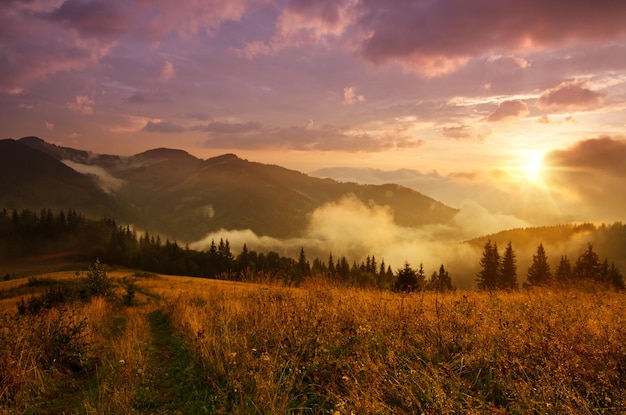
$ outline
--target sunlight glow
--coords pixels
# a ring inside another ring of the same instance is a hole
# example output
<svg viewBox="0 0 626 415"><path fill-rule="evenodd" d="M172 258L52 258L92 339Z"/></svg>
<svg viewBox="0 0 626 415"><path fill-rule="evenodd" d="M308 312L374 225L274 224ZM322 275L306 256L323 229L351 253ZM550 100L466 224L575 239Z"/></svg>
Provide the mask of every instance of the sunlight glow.
<svg viewBox="0 0 626 415"><path fill-rule="evenodd" d="M531 181L535 181L539 179L542 171L543 153L532 153L526 163L522 168L526 179Z"/></svg>
<svg viewBox="0 0 626 415"><path fill-rule="evenodd" d="M544 168L543 161L544 151L531 151L533 152L528 152L520 162L518 173L518 177L522 179L532 183L539 184L542 180L542 176Z"/></svg>

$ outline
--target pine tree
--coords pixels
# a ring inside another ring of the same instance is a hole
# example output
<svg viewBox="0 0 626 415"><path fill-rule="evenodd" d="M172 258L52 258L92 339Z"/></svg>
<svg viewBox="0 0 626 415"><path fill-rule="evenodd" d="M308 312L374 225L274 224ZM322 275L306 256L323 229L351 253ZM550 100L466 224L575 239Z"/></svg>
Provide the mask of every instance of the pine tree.
<svg viewBox="0 0 626 415"><path fill-rule="evenodd" d="M554 274L554 278L557 283L564 284L570 283L572 278L572 267L570 262L567 256L563 255L560 260L558 264Z"/></svg>
<svg viewBox="0 0 626 415"><path fill-rule="evenodd" d="M516 255L513 249L511 241L509 242L506 248L502 259L500 271L500 280L498 286L502 288L511 289L516 289L518 286L517 278L517 274Z"/></svg>
<svg viewBox="0 0 626 415"><path fill-rule="evenodd" d="M398 270L396 278L395 287L397 291L411 292L417 289L418 282L418 278L416 273L410 266L408 262L405 262L404 268Z"/></svg>
<svg viewBox="0 0 626 415"><path fill-rule="evenodd" d="M483 255L480 261L481 270L478 272L476 281L479 289L484 290L494 290L498 288L499 284L498 284L500 269L500 257L498 251L497 244L488 240L484 247Z"/></svg>
<svg viewBox="0 0 626 415"><path fill-rule="evenodd" d="M335 277L336 271L334 261L332 255L332 253L329 254L328 265L328 276L332 278Z"/></svg>
<svg viewBox="0 0 626 415"><path fill-rule="evenodd" d="M297 267L297 278L300 279L310 275L311 271L310 265L306 257L305 252L303 247L301 247Z"/></svg>
<svg viewBox="0 0 626 415"><path fill-rule="evenodd" d="M608 274L608 282L615 288L619 290L624 290L625 288L624 278L620 271L616 268L614 263L612 263Z"/></svg>
<svg viewBox="0 0 626 415"><path fill-rule="evenodd" d="M573 269L573 275L575 279L582 280L591 280L598 281L600 278L600 273L601 263L598 254L593 249L593 245L590 243L585 251L577 260Z"/></svg>
<svg viewBox="0 0 626 415"><path fill-rule="evenodd" d="M544 248L542 244L540 244L537 249L537 253L533 257L533 262L528 270L527 277L527 283L530 285L544 285L549 284L552 279L552 276L550 268Z"/></svg>
<svg viewBox="0 0 626 415"><path fill-rule="evenodd" d="M425 278L425 272L423 267L423 263L420 263L420 266L416 274L417 279L416 290L420 291L424 289L426 281Z"/></svg>
<svg viewBox="0 0 626 415"><path fill-rule="evenodd" d="M454 290L455 289L452 284L451 278L449 274L445 269L443 263L440 267L439 272L433 272L430 280L427 285L428 289L441 292L446 291Z"/></svg>

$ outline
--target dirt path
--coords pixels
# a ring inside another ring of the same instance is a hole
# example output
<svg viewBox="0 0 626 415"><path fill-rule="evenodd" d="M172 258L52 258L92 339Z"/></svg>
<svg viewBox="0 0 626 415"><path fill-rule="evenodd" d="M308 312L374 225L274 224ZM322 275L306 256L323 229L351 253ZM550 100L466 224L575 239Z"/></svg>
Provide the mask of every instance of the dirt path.
<svg viewBox="0 0 626 415"><path fill-rule="evenodd" d="M175 334L168 316L161 308L146 314L150 327L150 342L148 350L149 365L146 373L142 373L142 382L140 392L135 396L134 409L144 413L169 414L198 414L215 412L214 401L207 384L203 381L200 371L191 355L184 345L184 340Z"/></svg>

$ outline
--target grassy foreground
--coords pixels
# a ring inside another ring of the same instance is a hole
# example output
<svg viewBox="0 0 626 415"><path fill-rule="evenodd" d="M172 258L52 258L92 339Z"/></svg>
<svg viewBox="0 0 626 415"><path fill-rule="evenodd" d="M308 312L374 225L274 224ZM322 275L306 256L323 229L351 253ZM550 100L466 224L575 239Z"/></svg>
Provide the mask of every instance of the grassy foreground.
<svg viewBox="0 0 626 415"><path fill-rule="evenodd" d="M118 300L95 299L52 308L35 315L16 315L16 301L45 289L24 279L0 282L0 413L161 414L412 414L417 413L522 414L609 414L626 412L626 295L590 288L581 291L538 289L496 293L460 292L446 294L420 293L407 295L335 288L314 280L301 288L152 275L128 271L108 273L116 285ZM45 285L73 278L71 273L48 274ZM132 302L119 302L129 282L137 289Z"/></svg>

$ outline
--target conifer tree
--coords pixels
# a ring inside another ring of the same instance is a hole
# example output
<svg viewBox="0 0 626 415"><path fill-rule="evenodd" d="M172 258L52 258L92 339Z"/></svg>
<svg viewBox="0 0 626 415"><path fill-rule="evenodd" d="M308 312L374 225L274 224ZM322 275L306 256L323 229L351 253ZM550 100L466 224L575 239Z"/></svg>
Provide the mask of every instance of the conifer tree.
<svg viewBox="0 0 626 415"><path fill-rule="evenodd" d="M573 270L573 275L575 279L582 280L592 280L596 281L600 280L600 273L601 263L598 254L593 249L593 245L590 243L584 253L580 255L575 264Z"/></svg>
<svg viewBox="0 0 626 415"><path fill-rule="evenodd" d="M427 286L428 289L441 292L446 291L454 290L455 289L452 284L451 278L449 274L445 269L442 263L438 273L434 271Z"/></svg>
<svg viewBox="0 0 626 415"><path fill-rule="evenodd" d="M564 284L570 283L572 278L572 267L570 261L566 255L562 255L556 269L554 274L554 278L557 283Z"/></svg>
<svg viewBox="0 0 626 415"><path fill-rule="evenodd" d="M621 272L616 268L614 262L609 269L608 277L607 279L609 283L615 288L619 290L624 290L625 288L624 278Z"/></svg>
<svg viewBox="0 0 626 415"><path fill-rule="evenodd" d="M306 257L305 252L303 247L301 247L301 248L297 265L297 277L300 279L306 276L310 276L311 270L310 265Z"/></svg>
<svg viewBox="0 0 626 415"><path fill-rule="evenodd" d="M331 278L335 276L336 272L335 266L333 258L332 253L329 254L328 265L328 274Z"/></svg>
<svg viewBox="0 0 626 415"><path fill-rule="evenodd" d="M424 289L426 281L425 278L425 272L423 267L423 263L420 263L420 266L416 274L417 279L416 290L420 291Z"/></svg>
<svg viewBox="0 0 626 415"><path fill-rule="evenodd" d="M542 244L540 244L537 249L537 253L533 257L533 262L528 270L527 277L527 283L530 285L544 285L549 284L552 278L551 270L547 258L544 248Z"/></svg>
<svg viewBox="0 0 626 415"><path fill-rule="evenodd" d="M479 289L484 290L494 290L498 288L499 284L498 284L500 269L500 256L498 252L497 244L488 240L484 247L483 254L480 263L481 270L478 272L476 281Z"/></svg>
<svg viewBox="0 0 626 415"><path fill-rule="evenodd" d="M398 270L396 278L395 287L397 291L411 292L417 289L418 283L418 278L416 273L410 266L408 262L405 262L404 268Z"/></svg>
<svg viewBox="0 0 626 415"><path fill-rule="evenodd" d="M500 271L500 280L498 286L502 288L510 289L514 289L518 287L517 276L516 254L513 249L511 241L509 242L506 248L502 259Z"/></svg>

